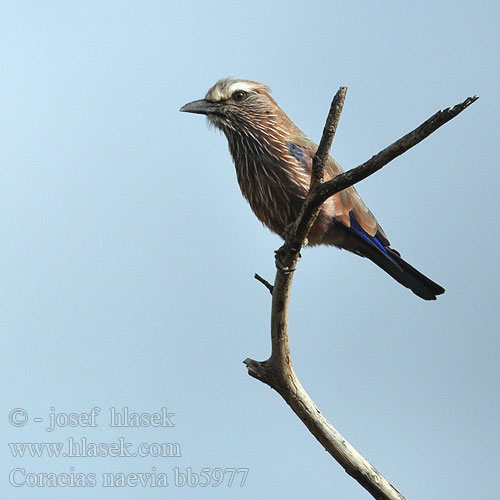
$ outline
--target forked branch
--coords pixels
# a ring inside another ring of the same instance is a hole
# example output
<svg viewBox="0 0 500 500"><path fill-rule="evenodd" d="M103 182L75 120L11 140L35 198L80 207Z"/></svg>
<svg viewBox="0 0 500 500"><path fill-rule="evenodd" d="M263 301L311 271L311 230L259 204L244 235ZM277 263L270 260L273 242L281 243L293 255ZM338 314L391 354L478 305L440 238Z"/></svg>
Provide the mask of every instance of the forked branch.
<svg viewBox="0 0 500 500"><path fill-rule="evenodd" d="M293 274L303 245L324 201L336 193L362 180L379 170L385 165L414 146L461 112L479 98L474 96L453 107L438 112L414 130L395 142L361 165L336 177L328 182L323 182L324 167L340 117L347 88L341 87L333 99L318 151L314 157L310 191L295 222L287 231L284 244L277 252L277 270L273 286L261 277L257 278L272 292L272 310L271 323L272 353L268 360L260 362L250 359L244 360L249 374L267 384L279 393L316 438L341 466L369 492L374 498L382 500L404 500L403 495L386 479L355 449L346 440L323 415L308 395L294 372L291 359L288 334L288 312Z"/></svg>

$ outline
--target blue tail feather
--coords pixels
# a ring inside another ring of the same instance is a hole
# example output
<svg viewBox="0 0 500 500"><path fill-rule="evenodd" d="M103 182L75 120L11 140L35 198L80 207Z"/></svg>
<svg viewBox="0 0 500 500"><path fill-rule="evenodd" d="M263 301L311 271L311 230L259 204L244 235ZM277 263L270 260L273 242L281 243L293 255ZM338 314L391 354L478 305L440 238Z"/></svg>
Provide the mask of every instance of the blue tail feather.
<svg viewBox="0 0 500 500"><path fill-rule="evenodd" d="M404 286L410 289L418 296L426 300L435 300L437 295L444 293L445 289L428 278L402 259L399 253L390 247L389 241L379 232L374 236L369 235L360 225L353 212L350 212L350 227L346 226L339 221L335 219L336 223L340 225L350 232L354 234L368 244L362 251L356 252L360 255L368 258Z"/></svg>

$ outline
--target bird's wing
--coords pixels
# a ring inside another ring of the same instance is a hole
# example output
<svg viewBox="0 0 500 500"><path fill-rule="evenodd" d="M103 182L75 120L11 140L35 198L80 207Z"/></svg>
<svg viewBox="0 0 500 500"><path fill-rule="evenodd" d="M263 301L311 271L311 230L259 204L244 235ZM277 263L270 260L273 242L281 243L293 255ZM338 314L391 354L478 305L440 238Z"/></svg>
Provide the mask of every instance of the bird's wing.
<svg viewBox="0 0 500 500"><path fill-rule="evenodd" d="M385 245L390 245L385 234L372 213L364 203L354 187L352 186L330 197L331 203L330 211L335 219L355 231L361 229L369 236L373 237L377 236ZM290 144L294 145L295 155L292 149L291 153L308 169L310 174L312 167L312 160L318 147L312 140L307 137L303 136L301 137L294 137L290 140ZM325 169L324 176L325 181L331 180L344 171L338 162L329 156Z"/></svg>

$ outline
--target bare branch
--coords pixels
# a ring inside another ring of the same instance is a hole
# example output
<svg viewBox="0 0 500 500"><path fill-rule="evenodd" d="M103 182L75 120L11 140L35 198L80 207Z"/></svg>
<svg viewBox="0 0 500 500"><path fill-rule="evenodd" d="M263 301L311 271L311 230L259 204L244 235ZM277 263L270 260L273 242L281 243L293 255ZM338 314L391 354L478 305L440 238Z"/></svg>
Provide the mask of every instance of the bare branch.
<svg viewBox="0 0 500 500"><path fill-rule="evenodd" d="M306 392L295 373L289 357L281 359L270 359L263 362L259 362L249 359L245 360L249 375L267 384L278 392L321 444L343 468L352 477L370 493L374 498L384 500L405 500L404 496L343 437L324 416ZM283 337L283 344L288 344Z"/></svg>
<svg viewBox="0 0 500 500"><path fill-rule="evenodd" d="M313 185L293 226L287 233L289 246L296 249L303 241L312 226L310 222L311 217L315 220L319 208L326 199L338 192L357 183L376 172L388 163L422 141L440 127L455 117L477 100L477 96L469 97L452 108L440 110L418 127L378 153L370 159L357 167L339 175L326 183Z"/></svg>
<svg viewBox="0 0 500 500"><path fill-rule="evenodd" d="M332 140L339 120L346 92L346 88L340 88L332 103L318 151L313 161L313 172L311 178L311 188L296 221L287 231L284 245L276 252L277 269L274 285L265 286L272 291L272 308L271 327L272 351L269 359L261 362L250 359L245 360L249 375L267 384L279 393L316 438L340 465L375 498L381 500L404 500L403 495L368 462L332 425L323 415L308 395L298 379L292 365L288 333L288 312L293 275L290 271L295 269L303 243L319 212L321 205L327 198L367 177L380 169L389 162L421 141L445 123L453 118L475 101L478 97L471 97L454 107L438 112L421 125L358 167L340 175L325 183L322 182L324 167ZM266 285L266 281L255 276Z"/></svg>

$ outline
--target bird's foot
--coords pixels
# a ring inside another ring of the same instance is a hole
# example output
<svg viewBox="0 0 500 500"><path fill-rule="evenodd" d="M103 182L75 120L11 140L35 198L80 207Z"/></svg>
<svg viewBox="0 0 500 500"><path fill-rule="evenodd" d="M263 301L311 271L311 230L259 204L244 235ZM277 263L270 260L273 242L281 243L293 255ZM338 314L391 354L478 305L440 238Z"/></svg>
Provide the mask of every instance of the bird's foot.
<svg viewBox="0 0 500 500"><path fill-rule="evenodd" d="M294 249L289 246L286 242L281 248L275 251L275 265L282 273L286 275L291 273L297 269L294 266L293 268L285 264L284 260L288 257L289 260L289 251L296 252L300 249ZM301 258L300 252L298 257Z"/></svg>

